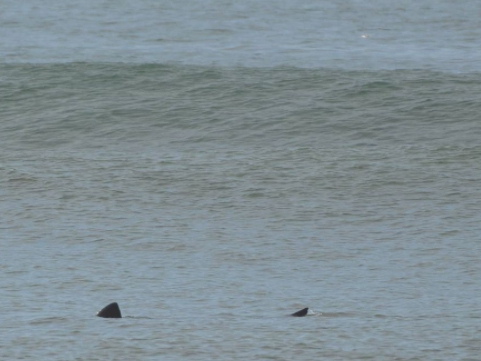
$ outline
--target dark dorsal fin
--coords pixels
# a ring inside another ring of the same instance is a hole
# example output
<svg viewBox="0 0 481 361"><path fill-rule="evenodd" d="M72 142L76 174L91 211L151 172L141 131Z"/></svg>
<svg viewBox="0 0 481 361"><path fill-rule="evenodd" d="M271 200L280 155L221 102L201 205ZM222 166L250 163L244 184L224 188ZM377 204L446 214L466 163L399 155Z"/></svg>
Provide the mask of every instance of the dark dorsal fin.
<svg viewBox="0 0 481 361"><path fill-rule="evenodd" d="M119 306L116 302L113 302L106 306L96 314L98 317L109 318L122 318Z"/></svg>
<svg viewBox="0 0 481 361"><path fill-rule="evenodd" d="M297 317L301 317L306 316L308 312L308 308L305 308L292 314L292 316Z"/></svg>

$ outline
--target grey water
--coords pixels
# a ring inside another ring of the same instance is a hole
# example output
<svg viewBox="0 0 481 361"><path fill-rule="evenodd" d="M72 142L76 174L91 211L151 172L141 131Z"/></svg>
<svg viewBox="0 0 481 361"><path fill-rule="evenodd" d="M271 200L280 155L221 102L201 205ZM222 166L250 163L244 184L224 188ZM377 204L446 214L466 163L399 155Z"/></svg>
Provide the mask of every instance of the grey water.
<svg viewBox="0 0 481 361"><path fill-rule="evenodd" d="M481 77L479 19L481 4L476 1L345 1L183 2L161 1L29 1L0 3L0 247L0 360L314 360L479 360L481 321L480 246L481 203ZM119 303L124 319L100 319L94 314L113 300ZM291 313L308 306L314 313L302 318L288 317Z"/></svg>

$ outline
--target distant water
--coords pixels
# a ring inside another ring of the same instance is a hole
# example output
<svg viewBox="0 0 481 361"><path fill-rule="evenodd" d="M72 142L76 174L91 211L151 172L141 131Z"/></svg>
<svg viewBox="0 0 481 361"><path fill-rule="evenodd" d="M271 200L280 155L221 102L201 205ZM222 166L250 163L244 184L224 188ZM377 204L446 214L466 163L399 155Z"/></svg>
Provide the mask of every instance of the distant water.
<svg viewBox="0 0 481 361"><path fill-rule="evenodd" d="M0 212L1 216L0 291L0 359L11 360L411 360L479 360L481 335L481 226L481 76L479 22L481 3L474 1L396 1L303 1L263 2L49 1L43 3L31 1L1 3L0 42ZM111 301L118 301L125 319L109 320L95 317L95 313ZM309 306L315 315L294 319L288 314Z"/></svg>
<svg viewBox="0 0 481 361"><path fill-rule="evenodd" d="M272 67L282 65L313 68L384 69L412 68L450 71L477 71L481 70L480 1L466 0L455 2L451 0L399 0L394 3L388 0L355 1L308 0L304 1L290 0L248 0L235 2L226 0L196 1L192 0L174 1L140 0L136 1L92 0L76 1L70 0L26 1L4 0L0 6L2 20L0 27L2 58L4 62L44 63L81 61L88 62L112 62L159 63L176 62L195 65Z"/></svg>

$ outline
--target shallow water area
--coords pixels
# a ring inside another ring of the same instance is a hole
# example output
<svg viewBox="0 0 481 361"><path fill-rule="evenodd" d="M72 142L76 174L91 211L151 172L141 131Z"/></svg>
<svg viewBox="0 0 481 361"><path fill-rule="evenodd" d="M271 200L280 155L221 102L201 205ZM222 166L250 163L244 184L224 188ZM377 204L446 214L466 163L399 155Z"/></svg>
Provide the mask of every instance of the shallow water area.
<svg viewBox="0 0 481 361"><path fill-rule="evenodd" d="M0 211L2 215L0 270L0 359L67 360L246 360L478 360L480 352L480 226L481 133L479 127L481 76L479 65L478 2L398 2L395 7L384 1L245 3L212 2L203 4L143 1L134 3L51 1L41 7L33 1L0 4L5 20L0 26L3 53L0 65ZM118 301L123 319L104 319L94 316L103 306ZM304 317L289 316L306 306L314 313Z"/></svg>

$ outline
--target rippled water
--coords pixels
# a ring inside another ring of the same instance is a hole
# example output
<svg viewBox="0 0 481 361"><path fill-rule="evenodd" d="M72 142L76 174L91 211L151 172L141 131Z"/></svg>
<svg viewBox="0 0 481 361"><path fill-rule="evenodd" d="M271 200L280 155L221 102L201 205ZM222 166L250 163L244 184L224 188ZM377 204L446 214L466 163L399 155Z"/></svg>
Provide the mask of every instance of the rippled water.
<svg viewBox="0 0 481 361"><path fill-rule="evenodd" d="M454 3L449 0L426 1L402 0L394 3L385 0L367 1L277 1L273 0L236 2L217 0L202 2L187 0L181 2L141 0L135 2L93 1L52 0L40 3L33 0L19 2L7 0L0 5L3 20L0 26L3 60L9 62L33 62L114 61L144 63L180 62L185 64L271 67L277 65L301 67L343 67L351 69L381 69L418 68L451 71L480 71L481 43L479 29L480 2L471 0Z"/></svg>
<svg viewBox="0 0 481 361"><path fill-rule="evenodd" d="M394 10L386 2L304 3L262 4L215 2L199 5L141 1L134 4L53 2L43 6L30 2L1 4L5 19L0 30L16 37L2 37L3 61L0 65L0 209L2 216L0 359L69 360L230 360L246 359L305 360L477 360L480 349L481 290L479 257L481 151L479 126L481 75L468 54L476 57L477 2L399 3ZM119 303L124 319L100 319L94 314L112 300ZM315 313L299 319L287 315L307 306ZM438 34L433 41L425 42L427 34Z"/></svg>

